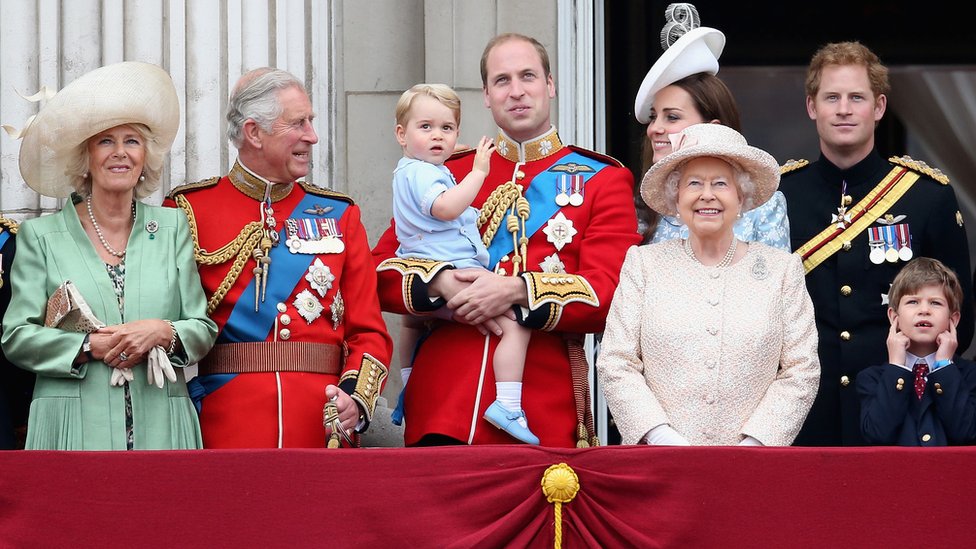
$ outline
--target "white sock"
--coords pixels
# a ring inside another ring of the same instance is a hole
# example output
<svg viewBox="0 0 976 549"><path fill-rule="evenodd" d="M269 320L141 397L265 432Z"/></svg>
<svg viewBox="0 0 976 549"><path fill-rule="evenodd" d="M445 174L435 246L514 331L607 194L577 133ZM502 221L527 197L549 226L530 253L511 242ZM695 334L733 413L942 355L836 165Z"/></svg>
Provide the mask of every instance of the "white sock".
<svg viewBox="0 0 976 549"><path fill-rule="evenodd" d="M521 411L522 382L496 382L496 398L501 405L507 409L513 411ZM523 416L517 420L522 427L527 428L527 424Z"/></svg>
<svg viewBox="0 0 976 549"><path fill-rule="evenodd" d="M404 367L406 368L401 368L401 374L402 384L405 386L411 373L412 369L412 367Z"/></svg>

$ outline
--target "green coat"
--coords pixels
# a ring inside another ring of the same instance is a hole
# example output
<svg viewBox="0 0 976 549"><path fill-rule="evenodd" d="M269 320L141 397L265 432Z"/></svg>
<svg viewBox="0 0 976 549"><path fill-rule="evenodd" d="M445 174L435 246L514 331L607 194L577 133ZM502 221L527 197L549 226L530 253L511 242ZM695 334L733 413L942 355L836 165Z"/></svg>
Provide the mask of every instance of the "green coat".
<svg viewBox="0 0 976 549"><path fill-rule="evenodd" d="M194 259L188 223L182 210L150 206L137 202L135 223L127 245L124 318L120 317L117 298L105 266L81 225L76 211L70 202L59 213L24 221L18 235L18 248L11 275L12 298L3 321L2 348L11 362L38 374L29 416L26 447L32 449L126 450L124 388L110 386L111 368L99 361L73 367L72 362L79 353L84 335L43 326L47 299L66 279L73 281L99 320L109 325L141 319L172 319L182 343L182 352L170 358L179 379L160 388L148 385L146 361L134 367L135 380L129 383L132 404L134 449L178 449L202 447L202 440L196 411L188 395L182 367L199 361L213 345L217 334L216 324L206 316L206 302ZM159 229L152 235L146 226L149 221L156 221Z"/></svg>

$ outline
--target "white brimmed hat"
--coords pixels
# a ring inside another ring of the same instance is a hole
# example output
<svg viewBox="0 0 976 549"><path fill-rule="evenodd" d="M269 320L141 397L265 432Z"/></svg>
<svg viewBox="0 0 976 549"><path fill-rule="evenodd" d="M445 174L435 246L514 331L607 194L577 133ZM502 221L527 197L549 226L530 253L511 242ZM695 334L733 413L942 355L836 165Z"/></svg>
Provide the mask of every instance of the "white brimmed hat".
<svg viewBox="0 0 976 549"><path fill-rule="evenodd" d="M654 164L643 177L640 190L643 200L655 211L663 215L674 216L677 212L673 197L669 198L665 186L670 174L691 159L701 157L717 157L728 161L749 174L754 186L750 194L743 196L743 201L751 197L751 208L764 204L777 190L780 178L780 168L774 157L762 149L750 146L742 135L730 127L719 124L705 123L692 125L677 133L670 135L673 152Z"/></svg>
<svg viewBox="0 0 976 549"><path fill-rule="evenodd" d="M121 62L93 70L72 81L48 101L23 131L19 160L21 174L28 185L42 195L59 198L68 196L73 189L66 171L70 162L74 161L77 148L93 135L120 125L139 123L149 127L150 138L166 153L173 144L180 122L179 100L171 78L168 73L158 66L141 62Z"/></svg>
<svg viewBox="0 0 976 549"><path fill-rule="evenodd" d="M716 29L707 27L699 27L688 31L669 47L662 54L647 73L640 87L635 100L634 115L643 125L649 122L650 110L657 92L681 79L694 74L701 73L717 74L719 70L718 60L722 53L726 41L724 33Z"/></svg>

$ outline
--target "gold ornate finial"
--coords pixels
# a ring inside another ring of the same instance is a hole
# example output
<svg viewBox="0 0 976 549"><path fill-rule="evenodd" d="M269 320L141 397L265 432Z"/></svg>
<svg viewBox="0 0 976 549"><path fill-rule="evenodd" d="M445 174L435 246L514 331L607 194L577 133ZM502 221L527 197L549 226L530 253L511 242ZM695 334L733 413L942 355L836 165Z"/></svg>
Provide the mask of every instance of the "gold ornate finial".
<svg viewBox="0 0 976 549"><path fill-rule="evenodd" d="M562 542L562 526L561 505L573 500L580 489L580 485L578 477L573 469L564 462L548 467L543 475L541 483L543 493L546 497L548 502L554 504L554 519L555 537L554 548L560 549Z"/></svg>

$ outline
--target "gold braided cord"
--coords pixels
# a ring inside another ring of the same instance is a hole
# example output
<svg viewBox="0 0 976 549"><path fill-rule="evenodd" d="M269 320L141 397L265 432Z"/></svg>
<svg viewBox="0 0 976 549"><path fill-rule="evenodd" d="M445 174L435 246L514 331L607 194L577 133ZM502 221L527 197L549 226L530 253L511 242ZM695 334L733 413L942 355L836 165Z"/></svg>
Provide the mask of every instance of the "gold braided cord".
<svg viewBox="0 0 976 549"><path fill-rule="evenodd" d="M239 234L230 242L213 252L208 252L200 246L198 229L192 207L187 199L182 195L178 195L174 198L177 204L186 214L194 246L194 259L198 264L211 266L222 264L234 257L234 261L229 271L208 301L207 313L212 314L238 278L243 269L244 265L251 256L251 252L258 244L262 235L262 226L260 222L251 222L245 225Z"/></svg>
<svg viewBox="0 0 976 549"><path fill-rule="evenodd" d="M562 545L562 516L561 511L562 504L572 501L580 489L579 479L574 470L564 462L551 466L544 472L541 482L543 494L547 497L547 502L554 504L554 548L559 549Z"/></svg>
<svg viewBox="0 0 976 549"><path fill-rule="evenodd" d="M506 213L521 195L521 190L513 182L509 181L495 189L489 196L481 208L478 223L479 228L484 228L488 224L484 231L482 239L486 247L490 245L497 231L501 225Z"/></svg>
<svg viewBox="0 0 976 549"><path fill-rule="evenodd" d="M213 294L208 301L208 315L212 314L241 274L244 266L251 256L248 250L253 250L258 244L262 234L260 230L254 232L243 241L240 250L227 274L218 286Z"/></svg>

